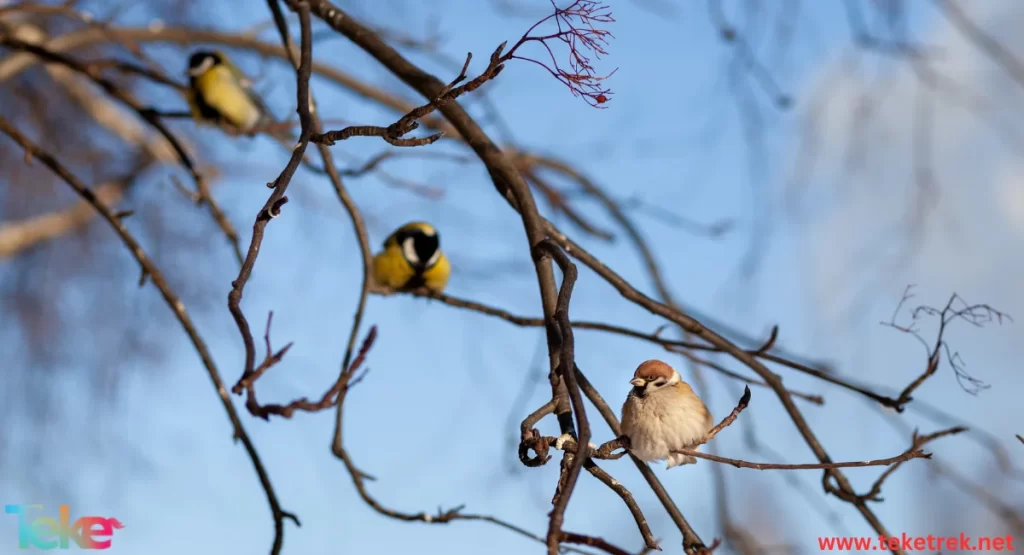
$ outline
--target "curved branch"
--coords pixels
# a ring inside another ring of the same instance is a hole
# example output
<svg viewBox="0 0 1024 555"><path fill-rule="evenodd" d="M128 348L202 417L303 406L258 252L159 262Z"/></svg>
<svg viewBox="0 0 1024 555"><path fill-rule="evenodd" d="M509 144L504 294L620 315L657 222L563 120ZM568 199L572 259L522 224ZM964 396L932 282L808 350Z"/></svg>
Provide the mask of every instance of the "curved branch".
<svg viewBox="0 0 1024 555"><path fill-rule="evenodd" d="M591 431L581 393L574 372L575 361L573 332L568 313L571 296L577 277L577 270L568 257L551 240L544 240L534 247L533 258L538 261L544 257L552 257L561 269L563 276L559 292L554 316L549 325L549 335L557 335L559 340L559 363L556 371L558 376L566 385L576 419L577 439L580 445L589 445ZM578 454L567 462L565 458L557 492L555 506L551 513L547 542L549 555L557 555L559 545L563 538L562 526L566 509L579 475L587 458L586 453Z"/></svg>
<svg viewBox="0 0 1024 555"><path fill-rule="evenodd" d="M563 234L550 221L545 221L546 228L553 239L575 258L596 272L618 291L624 297L652 313L678 325L685 331L701 338L751 369L761 377L776 394L800 434L822 464L831 464L830 457L795 404L792 395L783 387L781 378L761 363L755 356L740 348L692 317L663 303L656 301L638 290L582 247ZM850 482L840 470L831 468L825 471L825 480L834 479L839 487L828 490L852 504L878 534L887 536L891 535L875 514L863 500L858 500ZM893 549L894 555L904 555L903 550Z"/></svg>
<svg viewBox="0 0 1024 555"><path fill-rule="evenodd" d="M253 227L253 234L243 263L228 295L228 307L243 339L245 354L244 367L240 382L251 378L255 371L255 344L249 324L240 306L245 286L251 276L264 237L265 229L270 220L280 215L281 207L289 201L285 194L293 176L301 163L312 134L309 83L311 73L312 45L310 26L309 5L301 2L297 8L302 25L301 58L300 66L297 72L297 108L301 126L300 137L289 161L276 179L267 185L274 190L257 214Z"/></svg>
<svg viewBox="0 0 1024 555"><path fill-rule="evenodd" d="M102 76L96 67L43 47L5 35L0 35L0 45L6 46L32 54L42 59L62 65L90 79L112 97L131 109L157 131L168 142L175 152L181 164L190 175L197 188L197 201L207 205L210 209L211 215L231 244L237 259L241 262L241 254L237 232L211 195L205 178L198 170L181 142L167 127L156 112L141 105L133 96Z"/></svg>
<svg viewBox="0 0 1024 555"><path fill-rule="evenodd" d="M181 300L172 290L162 273L127 229L119 217L103 204L93 191L82 183L52 156L19 132L10 122L0 116L0 131L22 147L27 155L39 160L70 186L106 220L142 268L143 276L148 276L185 331L199 356L219 396L233 428L235 438L242 441L268 499L275 525L275 531L271 554L278 555L283 544L284 519L289 518L299 525L298 517L282 509L265 468L233 405L208 348L196 329Z"/></svg>
<svg viewBox="0 0 1024 555"><path fill-rule="evenodd" d="M599 322L583 321L575 321L572 325L574 329L600 331L643 340L660 345L668 351L678 353L720 373L750 385L761 387L769 387L766 383L743 376L705 359L695 356L687 350L718 351L714 347L701 343L673 340L660 337L657 333L649 334L623 327ZM545 327L544 319L516 315L499 308L474 301L436 292L422 288L409 291L391 291L377 290L373 292L381 295L404 294L433 299L450 306L469 310L496 317L518 326L527 327ZM824 404L824 399L818 395L789 390L792 395L818 405ZM763 347L756 350L746 351L755 356L762 357L769 357ZM837 378L832 379L841 383L849 383Z"/></svg>
<svg viewBox="0 0 1024 555"><path fill-rule="evenodd" d="M359 245L362 267L360 292L339 376L339 383L344 379L352 361L355 345L361 326L370 289L373 285L372 280L372 255L365 223L361 213L343 183L333 157L326 145L318 143L317 147L326 172L339 200L348 214ZM297 79L302 65L278 0L268 0L275 24L281 37L284 52L296 71ZM337 403L335 426L332 442L332 450L336 455L344 450L342 439L342 424L344 393L343 389ZM322 124L318 111L312 110L310 115L313 134L322 132ZM310 90L310 102L313 107L316 103ZM315 62L312 71L317 71Z"/></svg>
<svg viewBox="0 0 1024 555"><path fill-rule="evenodd" d="M540 217L529 188L510 160L491 140L457 102L449 102L439 109L470 146L488 169L497 190L521 216L531 248L545 238L546 220ZM427 99L436 98L446 85L441 81L412 64L385 43L375 34L352 18L347 13L325 0L316 0L312 2L312 10L332 28L344 35L375 58L404 82L415 89ZM551 318L554 312L555 298L554 278L549 261L541 261L535 264L545 318ZM571 410L563 379L552 383L553 397L556 401L556 414L565 432ZM688 551L707 550L706 546L676 510L673 518L682 531ZM549 355L552 372L557 367L559 355L551 344L552 339L549 334ZM667 497L663 490L659 497Z"/></svg>
<svg viewBox="0 0 1024 555"><path fill-rule="evenodd" d="M967 427L958 426L922 436L918 435L915 429L911 442L910 450L914 450L918 449L928 442L947 436L961 433L967 431ZM884 500L879 497L883 483L890 476L901 466L902 462L891 466L882 473L872 486L867 494L861 495L865 499L880 502Z"/></svg>

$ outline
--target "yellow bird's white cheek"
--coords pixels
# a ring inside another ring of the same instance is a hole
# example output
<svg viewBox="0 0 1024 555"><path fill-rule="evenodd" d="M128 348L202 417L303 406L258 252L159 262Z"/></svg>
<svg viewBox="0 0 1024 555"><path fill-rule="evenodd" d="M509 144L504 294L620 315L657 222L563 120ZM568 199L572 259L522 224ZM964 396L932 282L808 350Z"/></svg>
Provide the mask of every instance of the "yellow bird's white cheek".
<svg viewBox="0 0 1024 555"><path fill-rule="evenodd" d="M190 70L189 73L190 75L197 76L201 75L212 68L214 61L212 57L206 57L203 61L198 67Z"/></svg>
<svg viewBox="0 0 1024 555"><path fill-rule="evenodd" d="M402 252L404 257L411 264L419 264L419 259L415 247L415 240L411 237L406 239L402 244Z"/></svg>

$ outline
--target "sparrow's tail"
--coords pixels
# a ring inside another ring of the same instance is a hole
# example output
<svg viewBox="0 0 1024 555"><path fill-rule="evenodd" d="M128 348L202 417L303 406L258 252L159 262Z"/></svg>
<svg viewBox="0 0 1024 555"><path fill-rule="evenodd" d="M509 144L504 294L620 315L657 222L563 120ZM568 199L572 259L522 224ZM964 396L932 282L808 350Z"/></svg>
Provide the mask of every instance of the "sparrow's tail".
<svg viewBox="0 0 1024 555"><path fill-rule="evenodd" d="M671 453L669 457L668 457L666 469L668 469L678 466L698 463L695 457L678 453Z"/></svg>

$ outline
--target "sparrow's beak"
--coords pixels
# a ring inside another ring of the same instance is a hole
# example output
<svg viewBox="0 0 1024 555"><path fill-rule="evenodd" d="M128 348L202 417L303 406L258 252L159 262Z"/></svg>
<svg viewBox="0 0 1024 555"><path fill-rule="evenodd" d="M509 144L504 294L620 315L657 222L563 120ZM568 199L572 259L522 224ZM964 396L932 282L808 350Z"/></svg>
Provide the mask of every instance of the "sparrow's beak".
<svg viewBox="0 0 1024 555"><path fill-rule="evenodd" d="M635 378L631 380L630 379L630 384L636 387L643 387L646 383L645 379L639 378Z"/></svg>

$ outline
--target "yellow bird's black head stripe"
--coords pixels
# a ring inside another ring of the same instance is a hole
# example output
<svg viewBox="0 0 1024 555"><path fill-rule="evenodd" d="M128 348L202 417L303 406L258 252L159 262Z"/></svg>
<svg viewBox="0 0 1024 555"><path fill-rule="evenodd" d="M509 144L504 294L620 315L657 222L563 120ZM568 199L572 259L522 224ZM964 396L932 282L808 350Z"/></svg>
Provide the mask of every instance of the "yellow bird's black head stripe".
<svg viewBox="0 0 1024 555"><path fill-rule="evenodd" d="M384 248L386 248L392 244L397 244L401 243L397 239L399 235L406 235L412 232L419 232L425 235L437 235L437 232L435 228L426 222L409 222L396 229L394 232L385 239Z"/></svg>
<svg viewBox="0 0 1024 555"><path fill-rule="evenodd" d="M410 265L419 272L426 270L433 266L436 262L440 253L440 244L439 235L432 229L427 230L417 227L399 230L395 235L395 241L402 251L403 255Z"/></svg>

